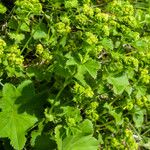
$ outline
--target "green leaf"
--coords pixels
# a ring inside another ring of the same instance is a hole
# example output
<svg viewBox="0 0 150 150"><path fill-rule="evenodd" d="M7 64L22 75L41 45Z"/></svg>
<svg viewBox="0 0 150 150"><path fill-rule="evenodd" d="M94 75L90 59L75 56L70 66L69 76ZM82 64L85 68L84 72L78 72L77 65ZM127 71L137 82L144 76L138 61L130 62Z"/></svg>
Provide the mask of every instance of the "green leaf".
<svg viewBox="0 0 150 150"><path fill-rule="evenodd" d="M67 40L67 36L63 36L60 41L60 46L61 44L63 48L66 44Z"/></svg>
<svg viewBox="0 0 150 150"><path fill-rule="evenodd" d="M106 102L104 105L104 108L107 108L109 113L109 114L113 116L115 120L117 125L121 125L123 122L122 115L121 111L120 113L117 113L113 107L114 106L112 106Z"/></svg>
<svg viewBox="0 0 150 150"><path fill-rule="evenodd" d="M84 64L84 65L89 74L95 79L97 76L97 72L100 68L100 62L99 64L96 60L90 59L85 63Z"/></svg>
<svg viewBox="0 0 150 150"><path fill-rule="evenodd" d="M116 77L108 77L107 81L109 81L107 82L113 85L113 87L114 93L118 95L122 94L129 84L129 83L128 79L126 75L122 75L124 76Z"/></svg>
<svg viewBox="0 0 150 150"><path fill-rule="evenodd" d="M26 99L30 100L34 95L35 97L35 91L34 86L31 80L27 80L23 82L17 87L17 89L21 94L22 92L21 98L23 99L25 99L28 100Z"/></svg>
<svg viewBox="0 0 150 150"><path fill-rule="evenodd" d="M44 31L39 30L35 31L35 32L33 36L34 39L41 39L46 37L47 35Z"/></svg>
<svg viewBox="0 0 150 150"><path fill-rule="evenodd" d="M130 96L133 90L132 86L127 86L125 90L128 94Z"/></svg>
<svg viewBox="0 0 150 150"><path fill-rule="evenodd" d="M143 139L140 143L141 146L148 150L150 150L150 138L146 138L148 139L143 141Z"/></svg>
<svg viewBox="0 0 150 150"><path fill-rule="evenodd" d="M50 72L49 72L48 68L46 68L42 66L29 66L26 71L28 76L30 77L34 77L34 75L36 79L41 80L46 80L44 79L49 80L50 80L51 76Z"/></svg>
<svg viewBox="0 0 150 150"><path fill-rule="evenodd" d="M36 141L37 137L40 136L41 136L42 132L41 130L36 130L38 131L32 131L31 136L31 141L30 139L31 146L33 146L34 148Z"/></svg>
<svg viewBox="0 0 150 150"><path fill-rule="evenodd" d="M75 122L80 122L82 119L80 114L80 110L77 108L76 108L69 106L65 106L67 107L62 107L64 115L68 118L74 118Z"/></svg>
<svg viewBox="0 0 150 150"><path fill-rule="evenodd" d="M145 110L143 110L139 107L135 106L133 116L133 120L135 124L135 127L139 128L142 127L143 121L144 123L144 118Z"/></svg>
<svg viewBox="0 0 150 150"><path fill-rule="evenodd" d="M34 148L34 150L55 150L56 146L56 145L55 141L50 138L52 136L47 134L43 134L39 136L37 136Z"/></svg>
<svg viewBox="0 0 150 150"><path fill-rule="evenodd" d="M123 122L122 115L121 111L120 113L116 113L114 109L113 111L110 111L110 114L115 118L116 124L117 125L121 125Z"/></svg>
<svg viewBox="0 0 150 150"><path fill-rule="evenodd" d="M75 76L76 79L80 81L83 85L86 85L86 83L84 79L84 75L88 72L94 79L97 77L97 72L100 68L100 64L95 60L91 59L89 59L84 63L83 64L75 59L76 58L72 57L70 53L67 55L66 54L66 58L68 58L67 62L66 63L67 66L71 66L72 65L77 67L77 72Z"/></svg>
<svg viewBox="0 0 150 150"><path fill-rule="evenodd" d="M18 22L16 18L14 17L13 17L9 20L8 25L8 26L11 30L12 29L16 30L18 27Z"/></svg>
<svg viewBox="0 0 150 150"><path fill-rule="evenodd" d="M25 22L23 22L20 27L21 30L23 31L30 32L30 28L28 24Z"/></svg>
<svg viewBox="0 0 150 150"><path fill-rule="evenodd" d="M60 130L62 127L63 126L60 125L56 126L55 131L55 142L56 140L58 150L61 150L62 148L62 140Z"/></svg>
<svg viewBox="0 0 150 150"><path fill-rule="evenodd" d="M12 33L8 33L8 34L10 38L15 40L16 43L20 43L23 39L24 41L25 35L21 33L19 34L20 33L10 32Z"/></svg>
<svg viewBox="0 0 150 150"><path fill-rule="evenodd" d="M134 44L134 48L135 47L139 50L143 51L147 45L145 41L140 39L141 40L137 40L132 44Z"/></svg>
<svg viewBox="0 0 150 150"><path fill-rule="evenodd" d="M33 32L31 33L33 33L33 37L35 40L45 38L47 37L47 30L46 25L42 23L43 24L38 25L33 28Z"/></svg>
<svg viewBox="0 0 150 150"><path fill-rule="evenodd" d="M60 132L61 128L61 126L57 126L55 130L55 135L57 136L55 136L58 147L58 150L97 150L98 148L98 142L93 136L92 138L93 130L93 126L91 121L90 120L86 120L82 122L79 126L79 130L76 131L74 135L71 135L71 134L64 138L62 137Z"/></svg>
<svg viewBox="0 0 150 150"><path fill-rule="evenodd" d="M40 122L38 126L38 130L36 130L32 131L31 135L31 139L30 141L31 145L33 148L33 150L49 150L47 149L51 150L55 150L56 146L56 142L53 140L52 140L50 135L49 134L45 134L45 132L43 132L44 124L43 126L43 122L44 121Z"/></svg>
<svg viewBox="0 0 150 150"><path fill-rule="evenodd" d="M85 86L86 84L87 86L85 79L84 80L84 75L86 72L85 67L81 65L80 64L77 68L77 72L75 76L75 78L81 82L81 84Z"/></svg>
<svg viewBox="0 0 150 150"><path fill-rule="evenodd" d="M98 141L90 135L89 136L85 136L78 135L74 136L70 136L64 139L63 141L63 145L61 150L97 150L98 148Z"/></svg>
<svg viewBox="0 0 150 150"><path fill-rule="evenodd" d="M113 50L114 46L113 41L112 40L107 38L103 38L103 40L101 42L103 47L105 47L107 49Z"/></svg>
<svg viewBox="0 0 150 150"><path fill-rule="evenodd" d="M87 119L85 119L81 124L79 127L79 128L82 132L84 135L92 135L94 131L93 129L93 125L91 121Z"/></svg>
<svg viewBox="0 0 150 150"><path fill-rule="evenodd" d="M146 89L143 85L143 87L141 86L137 86L136 89L136 99L140 99L142 96L146 95Z"/></svg>
<svg viewBox="0 0 150 150"><path fill-rule="evenodd" d="M0 2L0 14L4 14L7 10L5 6L3 6Z"/></svg>
<svg viewBox="0 0 150 150"><path fill-rule="evenodd" d="M22 150L25 144L26 140L25 136L28 129L32 127L37 121L37 118L26 113L27 112L22 113L18 113L18 108L19 106L15 103L17 99L22 94L11 84L5 84L3 88L3 96L1 99L0 107L2 108L2 112L0 112L0 121L1 119L0 128L0 137L8 137L11 141L12 146L17 150Z"/></svg>
<svg viewBox="0 0 150 150"><path fill-rule="evenodd" d="M78 65L78 63L75 59L75 58L71 56L71 53L68 53L65 57L69 60L66 61L66 65L69 66L74 65Z"/></svg>

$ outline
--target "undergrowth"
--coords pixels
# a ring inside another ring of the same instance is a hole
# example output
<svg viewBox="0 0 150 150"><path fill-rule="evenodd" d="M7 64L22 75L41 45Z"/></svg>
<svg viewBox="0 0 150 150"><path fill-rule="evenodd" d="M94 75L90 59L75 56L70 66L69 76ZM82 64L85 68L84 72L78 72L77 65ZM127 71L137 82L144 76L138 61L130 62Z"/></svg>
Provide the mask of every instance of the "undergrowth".
<svg viewBox="0 0 150 150"><path fill-rule="evenodd" d="M16 0L12 1L6 0L2 0L0 3L0 109L0 149L11 150L115 150L135 150L150 149L150 63L150 4L148 0L141 1L113 0L94 1L90 0Z"/></svg>

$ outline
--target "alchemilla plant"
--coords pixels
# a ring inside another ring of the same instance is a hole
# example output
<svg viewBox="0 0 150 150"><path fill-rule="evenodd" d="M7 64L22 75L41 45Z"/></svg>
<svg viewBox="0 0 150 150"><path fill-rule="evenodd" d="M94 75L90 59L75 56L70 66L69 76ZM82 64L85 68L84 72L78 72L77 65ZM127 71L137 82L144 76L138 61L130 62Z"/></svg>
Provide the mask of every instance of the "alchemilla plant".
<svg viewBox="0 0 150 150"><path fill-rule="evenodd" d="M146 0L142 1L122 0L104 0L100 1L88 0L25 0L3 1L0 2L0 109L0 148L7 150L90 150L141 150L150 148L150 80L150 38L149 34L150 28L150 3Z"/></svg>

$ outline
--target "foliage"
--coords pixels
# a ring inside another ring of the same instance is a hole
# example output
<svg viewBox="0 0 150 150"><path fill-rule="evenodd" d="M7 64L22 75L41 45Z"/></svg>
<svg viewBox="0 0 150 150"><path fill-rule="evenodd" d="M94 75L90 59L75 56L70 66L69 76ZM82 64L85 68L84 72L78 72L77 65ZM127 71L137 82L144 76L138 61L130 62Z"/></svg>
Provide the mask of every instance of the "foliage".
<svg viewBox="0 0 150 150"><path fill-rule="evenodd" d="M83 0L16 0L9 3L7 0L0 2L0 104L0 128L1 148L7 150L11 149L18 150L26 149L31 150L45 150L49 149L54 150L110 150L108 149L128 150L149 149L150 145L150 86L150 38L149 34L150 28L150 4L148 0L141 1L139 0L103 0L101 1Z"/></svg>

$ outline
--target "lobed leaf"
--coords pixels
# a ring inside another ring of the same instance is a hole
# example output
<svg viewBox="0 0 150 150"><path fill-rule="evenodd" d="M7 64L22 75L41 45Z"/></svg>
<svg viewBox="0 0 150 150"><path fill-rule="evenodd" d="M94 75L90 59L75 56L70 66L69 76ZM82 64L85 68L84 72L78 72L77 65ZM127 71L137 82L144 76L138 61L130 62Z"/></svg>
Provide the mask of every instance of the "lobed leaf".
<svg viewBox="0 0 150 150"><path fill-rule="evenodd" d="M16 104L16 100L21 96L20 90L19 92L12 84L5 84L3 88L3 94L1 100L0 107L2 108L2 112L0 112L0 121L1 119L0 128L0 137L8 137L11 141L12 146L17 150L22 150L24 146L26 141L26 137L25 137L27 130L33 126L37 121L37 118L26 113L27 112L21 113L18 112L18 107L20 107ZM22 85L19 86L23 88L29 84L24 84Z"/></svg>

